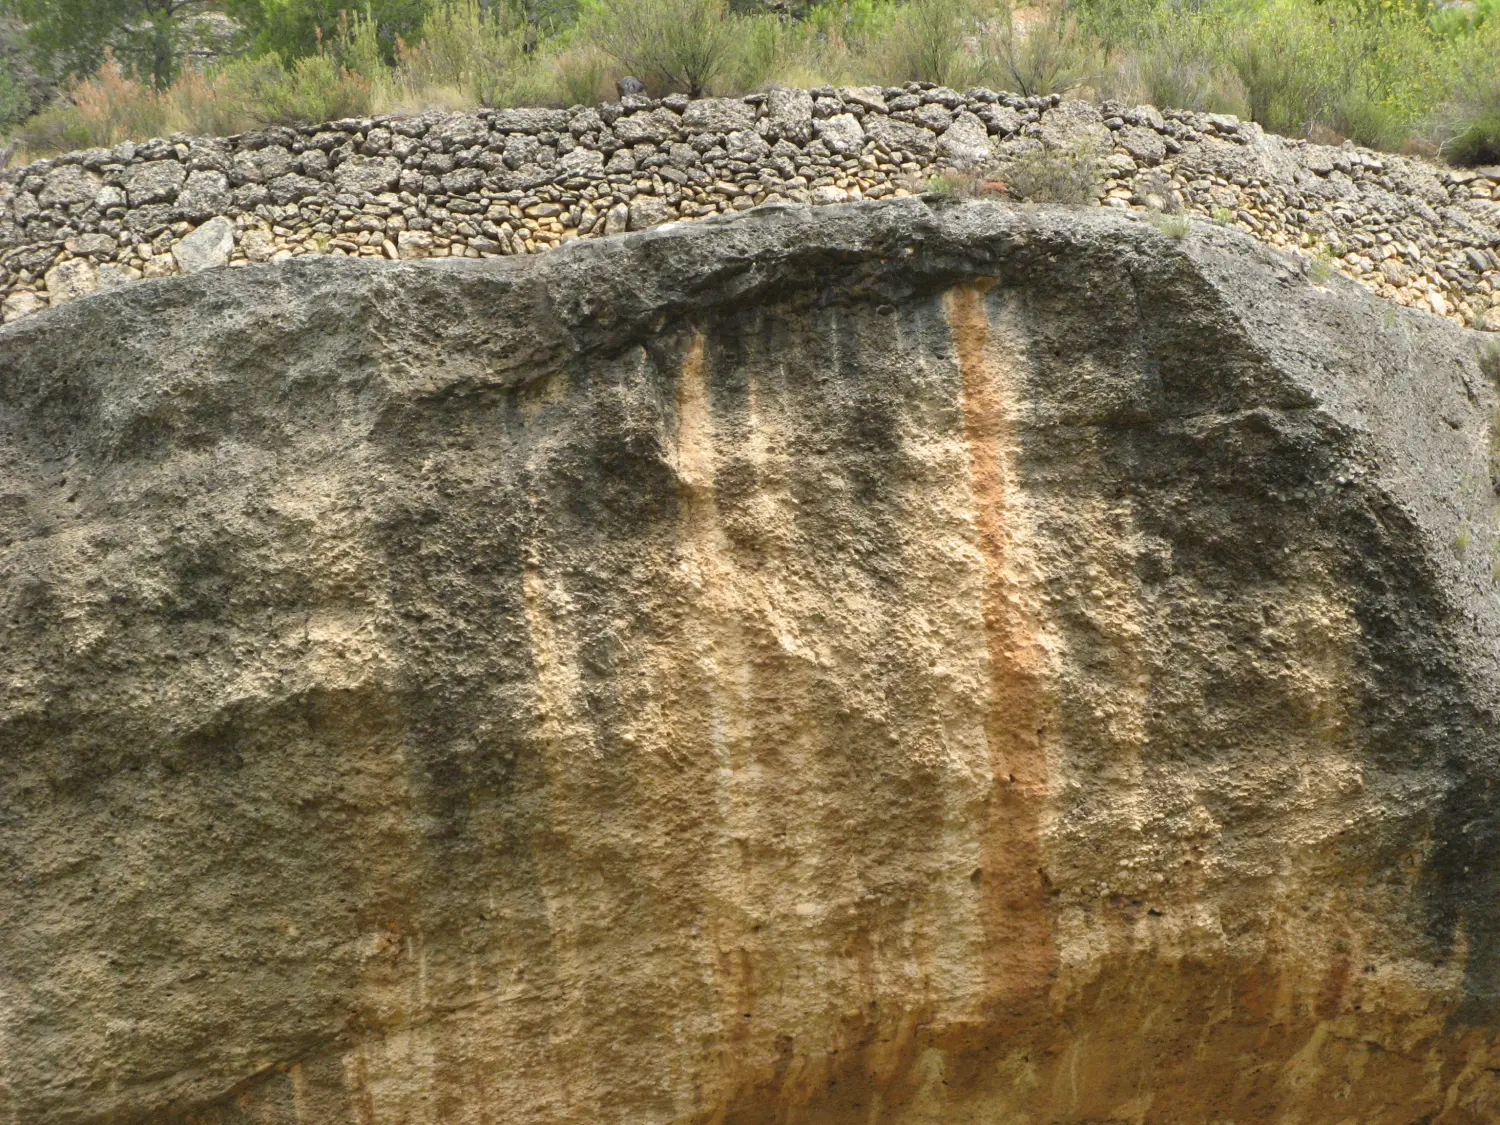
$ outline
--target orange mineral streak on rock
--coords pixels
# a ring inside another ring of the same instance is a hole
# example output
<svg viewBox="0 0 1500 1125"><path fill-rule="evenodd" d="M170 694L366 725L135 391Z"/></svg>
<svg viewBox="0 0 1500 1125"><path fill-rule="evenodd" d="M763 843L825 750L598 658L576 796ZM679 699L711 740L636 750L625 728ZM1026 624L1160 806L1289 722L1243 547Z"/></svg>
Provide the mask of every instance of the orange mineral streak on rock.
<svg viewBox="0 0 1500 1125"><path fill-rule="evenodd" d="M978 540L985 566L984 621L988 646L991 699L985 726L994 780L979 877L985 890L986 958L993 1003L1018 1009L1046 995L1057 965L1041 835L1049 787L1043 741L1046 703L1036 618L1026 585L1019 539L1023 526L1019 506L1018 367L1023 358L1017 340L991 330L985 284L978 282L951 288L944 299L961 380L963 431L968 452Z"/></svg>
<svg viewBox="0 0 1500 1125"><path fill-rule="evenodd" d="M675 409L677 428L674 455L679 488L678 572L681 578L682 642L667 662L672 671L661 686L670 696L671 738L685 768L694 775L711 827L701 865L692 875L702 923L700 961L712 984L706 1000L711 1007L715 1046L708 1086L696 1095L711 1106L706 1121L722 1122L728 1105L720 1091L738 1086L757 1068L754 1013L765 1009L756 987L760 956L745 920L761 911L767 893L746 852L765 830L757 814L764 796L750 770L758 748L750 714L754 706L754 657L747 652L746 630L754 628L763 597L754 587L754 575L740 572L722 525L716 493L716 436L708 382L707 341L700 330L689 337L676 384Z"/></svg>
<svg viewBox="0 0 1500 1125"><path fill-rule="evenodd" d="M329 264L121 293L4 331L0 386L12 426L0 523L5 578L0 929L0 1125L1414 1125L1493 1125L1500 1117L1493 805L1495 619L1489 557L1455 556L1458 511L1491 543L1488 429L1495 405L1467 338L1407 319L1400 356L1361 297L1309 290L1212 232L1165 246L1150 228L1109 218L911 202L852 216L773 212L556 255L531 271L410 270L376 279ZM377 386L364 359L373 323L392 357ZM939 294L931 281L965 260L986 277Z"/></svg>

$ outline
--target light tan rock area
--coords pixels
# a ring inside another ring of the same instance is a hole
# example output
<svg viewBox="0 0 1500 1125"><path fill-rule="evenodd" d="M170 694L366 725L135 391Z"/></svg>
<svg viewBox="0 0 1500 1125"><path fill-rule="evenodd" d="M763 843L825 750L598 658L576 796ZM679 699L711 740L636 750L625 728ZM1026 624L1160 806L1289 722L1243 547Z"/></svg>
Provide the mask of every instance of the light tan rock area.
<svg viewBox="0 0 1500 1125"><path fill-rule="evenodd" d="M596 108L485 110L466 114L354 120L219 139L180 136L75 153L0 174L0 316L10 321L95 290L138 280L309 254L404 259L537 253L568 241L786 201L822 204L920 193L933 175L951 169L1000 177L1039 151L1086 151L1097 166L1095 201L1146 217L1162 209L1244 229L1273 245L1307 251L1384 297L1481 329L1500 330L1500 169L1457 170L1348 146L1333 148L1275 137L1231 116L1157 110L910 83L906 86L777 90L740 99L631 98Z"/></svg>
<svg viewBox="0 0 1500 1125"><path fill-rule="evenodd" d="M1500 1117L1497 646L1496 358L1485 336L1393 305L1236 232L1203 223L1177 239L1114 212L909 199L818 207L787 205L495 261L302 260L196 274L89 296L0 329L0 1123L239 1125L854 1125L1487 1125Z"/></svg>

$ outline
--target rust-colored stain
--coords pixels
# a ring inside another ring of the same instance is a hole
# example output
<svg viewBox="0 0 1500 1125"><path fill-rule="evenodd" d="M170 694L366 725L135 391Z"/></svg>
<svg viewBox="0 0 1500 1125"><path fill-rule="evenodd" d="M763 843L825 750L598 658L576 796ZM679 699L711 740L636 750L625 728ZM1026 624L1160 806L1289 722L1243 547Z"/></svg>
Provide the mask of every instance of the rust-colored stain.
<svg viewBox="0 0 1500 1125"><path fill-rule="evenodd" d="M974 282L950 288L944 300L961 380L963 435L968 452L978 543L985 565L983 612L991 680L985 731L993 773L989 819L982 846L981 892L984 897L988 971L995 1003L1023 1007L1046 996L1057 962L1041 844L1042 817L1049 789L1043 752L1044 686L1037 655L1036 628L1015 564L1017 527L1014 498L1019 492L1014 374L1015 355L993 342L983 282Z"/></svg>

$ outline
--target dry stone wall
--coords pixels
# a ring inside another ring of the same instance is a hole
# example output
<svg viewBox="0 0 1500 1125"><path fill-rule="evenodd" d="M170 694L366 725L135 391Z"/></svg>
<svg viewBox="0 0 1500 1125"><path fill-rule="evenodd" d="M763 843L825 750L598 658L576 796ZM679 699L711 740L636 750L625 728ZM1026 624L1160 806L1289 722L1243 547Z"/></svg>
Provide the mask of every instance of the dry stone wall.
<svg viewBox="0 0 1500 1125"><path fill-rule="evenodd" d="M126 281L315 254L403 259L536 253L570 241L778 202L826 203L914 194L941 167L1005 178L1007 166L1045 149L1090 148L1101 158L1100 203L1144 216L1177 210L1242 228L1273 245L1309 252L1383 296L1481 329L1500 330L1500 168L1461 171L1348 146L1337 148L1277 137L1231 116L1199 114L909 84L905 87L780 90L733 99L631 98L598 107L528 108L353 120L212 139L183 136L81 151L13 170L0 179L0 292L6 322Z"/></svg>

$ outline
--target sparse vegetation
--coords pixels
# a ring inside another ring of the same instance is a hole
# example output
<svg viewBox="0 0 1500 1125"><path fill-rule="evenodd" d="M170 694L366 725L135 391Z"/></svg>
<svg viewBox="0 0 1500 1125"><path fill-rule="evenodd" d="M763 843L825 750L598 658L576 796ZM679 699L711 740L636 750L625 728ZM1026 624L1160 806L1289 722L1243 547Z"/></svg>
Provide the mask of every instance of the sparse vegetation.
<svg viewBox="0 0 1500 1125"><path fill-rule="evenodd" d="M528 103L577 105L612 96L616 79L633 73L654 93L736 93L767 86L926 81L962 88L973 83L1035 95L1061 92L1240 114L1276 131L1430 152L1467 164L1500 159L1500 0L1476 0L1471 8L1435 10L1422 0L1051 0L1030 8L993 0L808 0L770 6L743 0L0 0L0 11L26 20L30 58L66 86L59 101L23 123L32 108L0 69L0 131L16 132L31 154L168 128L202 132L321 114ZM223 10L241 22L243 57L185 66L183 20L204 10Z"/></svg>
<svg viewBox="0 0 1500 1125"><path fill-rule="evenodd" d="M1159 172L1151 172L1143 175L1139 178L1137 186L1146 207L1151 211L1166 215L1174 215L1182 212L1182 204L1180 199L1174 192L1169 178Z"/></svg>
<svg viewBox="0 0 1500 1125"><path fill-rule="evenodd" d="M112 145L123 139L166 135L179 131L222 135L264 124L329 120L368 112L372 104L373 83L361 75L340 66L326 54L296 60L289 68L274 57L236 60L209 78L191 71L162 92L129 75L111 59L93 80L73 86L68 99L57 103L25 122L16 135L31 153Z"/></svg>
<svg viewBox="0 0 1500 1125"><path fill-rule="evenodd" d="M1105 55L1096 41L1082 32L1076 19L1065 15L1049 15L1023 26L1012 11L1000 25L989 48L993 60L985 68L986 76L1007 88L1028 96L1064 94L1099 81L1105 70Z"/></svg>
<svg viewBox="0 0 1500 1125"><path fill-rule="evenodd" d="M1157 212L1148 212L1149 220L1155 228L1166 237L1176 240L1184 239L1190 231L1190 221L1186 215Z"/></svg>
<svg viewBox="0 0 1500 1125"><path fill-rule="evenodd" d="M1010 161L1004 168L1003 177L1016 197L1026 202L1066 204L1082 204L1097 200L1102 178L1098 155L1087 148L1064 150L1050 150L1039 145Z"/></svg>
<svg viewBox="0 0 1500 1125"><path fill-rule="evenodd" d="M969 45L978 37L987 33L986 18L998 17L995 11L974 0L913 0L896 14L884 47L885 64L893 81L922 80L945 85L962 85L978 80L982 64Z"/></svg>
<svg viewBox="0 0 1500 1125"><path fill-rule="evenodd" d="M1325 288L1335 275L1332 254L1326 246L1318 246L1310 262L1308 275L1313 284Z"/></svg>
<svg viewBox="0 0 1500 1125"><path fill-rule="evenodd" d="M586 27L592 40L626 69L659 89L679 90L695 97L702 96L727 68L743 19L731 16L726 0L601 0Z"/></svg>
<svg viewBox="0 0 1500 1125"><path fill-rule="evenodd" d="M1460 559L1465 557L1472 542L1472 533L1466 522L1456 534L1453 541L1454 554Z"/></svg>
<svg viewBox="0 0 1500 1125"><path fill-rule="evenodd" d="M1438 113L1440 143L1443 155L1458 164L1481 164L1500 163L1500 13L1467 40L1450 100Z"/></svg>
<svg viewBox="0 0 1500 1125"><path fill-rule="evenodd" d="M28 93L21 79L8 64L9 60L0 56L0 135L4 134L24 120L30 101Z"/></svg>
<svg viewBox="0 0 1500 1125"><path fill-rule="evenodd" d="M1500 342L1494 341L1486 341L1479 347L1478 361L1481 372L1485 375L1496 388L1500 391Z"/></svg>
<svg viewBox="0 0 1500 1125"><path fill-rule="evenodd" d="M929 177L923 185L923 193L940 199L953 200L979 197L983 180L980 176L951 171L944 171Z"/></svg>

